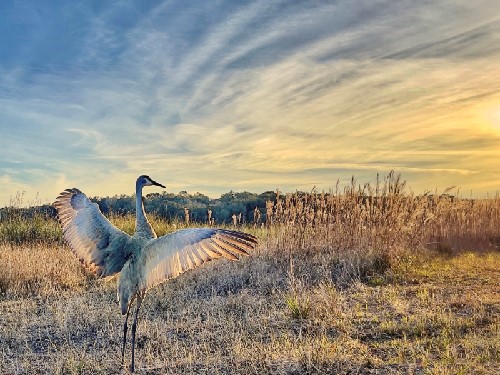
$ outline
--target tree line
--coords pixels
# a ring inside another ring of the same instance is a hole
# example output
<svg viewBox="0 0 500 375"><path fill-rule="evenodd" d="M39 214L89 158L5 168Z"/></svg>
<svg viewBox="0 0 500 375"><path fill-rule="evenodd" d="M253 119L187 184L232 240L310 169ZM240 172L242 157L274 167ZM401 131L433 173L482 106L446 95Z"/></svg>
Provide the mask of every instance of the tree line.
<svg viewBox="0 0 500 375"><path fill-rule="evenodd" d="M275 201L277 192L269 191L259 194L247 192L230 192L222 194L220 198L212 198L200 193L189 194L185 190L176 194L167 192L157 193L150 193L145 196L144 203L147 214L153 214L167 220L178 220L185 221L187 216L189 221L201 223L224 224L229 224L237 220L238 223L244 223L265 222L266 216L266 201ZM111 197L90 197L91 201L97 203L102 213L106 215L122 215L135 214L135 195L116 195ZM24 208L8 207L0 208L0 220L4 220L14 215L28 218L41 214L47 217L56 217L56 211L51 205L46 204L35 207Z"/></svg>

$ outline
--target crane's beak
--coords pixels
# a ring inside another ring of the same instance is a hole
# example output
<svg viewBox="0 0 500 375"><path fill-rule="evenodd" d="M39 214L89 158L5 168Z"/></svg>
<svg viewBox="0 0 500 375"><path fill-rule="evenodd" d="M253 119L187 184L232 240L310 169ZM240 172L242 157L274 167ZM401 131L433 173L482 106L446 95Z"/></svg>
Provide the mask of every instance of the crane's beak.
<svg viewBox="0 0 500 375"><path fill-rule="evenodd" d="M163 187L161 188L166 188L165 186L153 180L151 180L151 183L156 186Z"/></svg>

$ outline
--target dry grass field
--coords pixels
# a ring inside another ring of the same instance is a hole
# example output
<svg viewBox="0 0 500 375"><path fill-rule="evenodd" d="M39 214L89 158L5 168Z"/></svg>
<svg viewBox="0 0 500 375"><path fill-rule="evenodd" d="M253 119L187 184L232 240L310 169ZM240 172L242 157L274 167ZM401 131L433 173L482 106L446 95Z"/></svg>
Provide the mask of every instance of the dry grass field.
<svg viewBox="0 0 500 375"><path fill-rule="evenodd" d="M290 194L268 204L268 225L240 228L255 234L261 243L253 257L236 262L219 261L189 272L150 291L143 305L138 325L136 373L146 374L500 374L500 198L473 200L438 195L413 196L395 176L390 177L378 186L358 185L330 193ZM61 239L59 230L53 219L41 218L29 220L14 217L0 224L0 374L119 374L129 372L120 366L123 321L116 300L116 279L100 280L85 272ZM165 222L155 218L153 224L160 234L173 230L182 224ZM133 230L133 218L112 218L116 225L127 231Z"/></svg>

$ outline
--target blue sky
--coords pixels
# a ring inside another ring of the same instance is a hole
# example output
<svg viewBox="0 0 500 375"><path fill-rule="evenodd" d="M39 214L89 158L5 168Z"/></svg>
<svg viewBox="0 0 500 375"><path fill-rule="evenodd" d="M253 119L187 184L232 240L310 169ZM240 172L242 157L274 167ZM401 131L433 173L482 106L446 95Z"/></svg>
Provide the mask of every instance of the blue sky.
<svg viewBox="0 0 500 375"><path fill-rule="evenodd" d="M51 202L62 189L77 186L89 195L132 194L136 176L145 173L167 186L167 192L198 191L214 197L230 190L260 192L279 188L285 191L334 188L337 179L348 182L353 174L359 182L373 181L377 173L399 172L414 192L460 186L463 194L485 195L500 192L500 9L496 1L293 1L238 2L234 1L3 1L0 5L0 184L0 205L9 204L10 197L25 190L27 198L38 194L42 202Z"/></svg>

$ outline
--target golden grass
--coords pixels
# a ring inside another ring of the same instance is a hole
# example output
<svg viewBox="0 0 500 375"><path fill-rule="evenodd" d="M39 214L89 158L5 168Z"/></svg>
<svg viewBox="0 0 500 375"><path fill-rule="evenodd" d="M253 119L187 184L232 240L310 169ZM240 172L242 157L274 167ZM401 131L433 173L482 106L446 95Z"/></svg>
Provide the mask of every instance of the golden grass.
<svg viewBox="0 0 500 375"><path fill-rule="evenodd" d="M145 374L265 374L340 373L495 374L500 372L500 255L498 251L500 198L473 201L447 196L413 196L393 174L385 182L359 187L354 183L344 190L330 193L289 194L268 205L266 227L244 227L259 238L261 245L254 256L237 262L214 262L151 290L144 302L139 321L136 364L137 372ZM18 229L13 221L0 223L0 258L0 374L110 374L127 373L119 366L123 322L116 300L116 279L96 280L85 272L66 246L60 240L60 229L48 219L44 230L42 222L16 218L36 235L25 237L29 231ZM185 227L185 222L167 222L151 216L150 220L159 235ZM114 224L130 234L134 228L134 217L110 217Z"/></svg>
<svg viewBox="0 0 500 375"><path fill-rule="evenodd" d="M190 227L195 227L201 225L196 223L190 223L186 224L185 221L181 221L177 219L171 220L165 220L157 216L153 215L148 215L148 220L154 228L157 235L159 237L176 230L185 228ZM111 215L109 218L112 223L113 224L125 232L131 235L135 232L135 215L128 214L130 215Z"/></svg>
<svg viewBox="0 0 500 375"><path fill-rule="evenodd" d="M425 194L417 196L405 189L406 183L392 173L381 182L377 180L374 186L367 182L361 186L353 179L350 186L327 193L321 192L278 194L276 202L267 202L267 225L271 233L269 237L274 248L287 251L301 250L312 251L316 249L343 252L354 251L373 252L390 256L404 248L424 247L450 251L474 248L500 249L500 195L490 199L468 199L448 194Z"/></svg>
<svg viewBox="0 0 500 375"><path fill-rule="evenodd" d="M86 273L70 251L57 246L40 244L33 246L26 245L16 246L0 245L0 268L1 272L0 281L0 295L6 297L47 295L56 294L65 290L83 290L91 279L91 276Z"/></svg>
<svg viewBox="0 0 500 375"><path fill-rule="evenodd" d="M146 298L139 321L137 371L146 374L180 373L207 374L359 373L473 373L494 374L499 370L500 296L498 292L500 253L481 254L467 253L452 257L430 256L415 260L407 259L410 263L380 275L382 283L361 283L356 281L345 287L339 287L327 272L321 272L312 277L305 272L320 261L313 256L297 259L294 281L290 280L288 259L280 260L265 252L259 256L237 262L213 263L152 290ZM32 296L17 284L11 284L0 300L0 373L17 374L31 373L90 374L124 373L119 367L122 320L116 301L116 281L87 281L86 277L70 275L47 282L55 275L46 271L38 281L46 286ZM64 254L69 250L63 246L50 253L37 245L32 250L40 252L38 264L47 264L55 253ZM5 265L24 265L13 257L5 258L3 252L1 258ZM71 269L75 264L70 257L60 267ZM58 282L68 287L62 293L55 288ZM22 251L2 248L2 251ZM33 263L30 267L41 268Z"/></svg>

